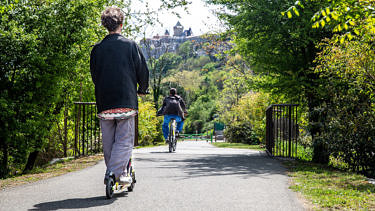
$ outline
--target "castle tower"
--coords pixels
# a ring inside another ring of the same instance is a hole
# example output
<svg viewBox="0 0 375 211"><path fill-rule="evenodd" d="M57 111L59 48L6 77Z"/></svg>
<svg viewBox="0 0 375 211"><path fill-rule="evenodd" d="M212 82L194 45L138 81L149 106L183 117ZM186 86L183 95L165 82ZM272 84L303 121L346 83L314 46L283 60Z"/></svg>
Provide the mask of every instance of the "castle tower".
<svg viewBox="0 0 375 211"><path fill-rule="evenodd" d="M179 21L178 21L174 27L173 28L174 32L173 36L183 36L184 28Z"/></svg>

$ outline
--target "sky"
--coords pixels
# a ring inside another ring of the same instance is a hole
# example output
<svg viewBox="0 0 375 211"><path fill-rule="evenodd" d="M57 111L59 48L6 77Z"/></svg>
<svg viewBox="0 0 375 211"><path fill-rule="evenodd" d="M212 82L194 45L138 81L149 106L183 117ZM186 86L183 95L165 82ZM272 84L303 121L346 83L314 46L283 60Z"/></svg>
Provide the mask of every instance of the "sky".
<svg viewBox="0 0 375 211"><path fill-rule="evenodd" d="M173 11L179 13L181 17L180 18L175 15L170 11L159 12L158 15L160 21L164 25L156 24L152 26L147 26L143 27L143 31L145 31L146 37L151 37L156 34L163 35L167 28L171 35L173 34L173 26L175 26L178 20L184 26L184 30L190 27L192 28L193 35L201 35L208 32L217 32L222 30L220 22L217 17L213 13L215 7L207 5L201 0L190 0L191 4L190 3L187 7L188 14L184 9L180 8L173 9ZM155 10L159 9L160 4L160 0L143 0L149 3L150 7Z"/></svg>

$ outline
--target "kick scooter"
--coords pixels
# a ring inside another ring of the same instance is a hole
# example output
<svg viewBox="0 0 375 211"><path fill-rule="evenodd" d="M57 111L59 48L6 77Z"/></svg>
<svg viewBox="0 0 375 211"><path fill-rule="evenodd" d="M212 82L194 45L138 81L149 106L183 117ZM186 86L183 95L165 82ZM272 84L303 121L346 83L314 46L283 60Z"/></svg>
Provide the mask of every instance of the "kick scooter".
<svg viewBox="0 0 375 211"><path fill-rule="evenodd" d="M134 190L136 181L135 172L132 162L132 158L130 158L127 168L128 175L126 176L130 176L132 178L132 182L129 184L127 184L123 185L118 182L120 181L116 181L115 175L111 172L108 173L105 178L106 191L106 195L107 199L111 199L115 193L123 192L125 189L126 187L128 192L132 192Z"/></svg>

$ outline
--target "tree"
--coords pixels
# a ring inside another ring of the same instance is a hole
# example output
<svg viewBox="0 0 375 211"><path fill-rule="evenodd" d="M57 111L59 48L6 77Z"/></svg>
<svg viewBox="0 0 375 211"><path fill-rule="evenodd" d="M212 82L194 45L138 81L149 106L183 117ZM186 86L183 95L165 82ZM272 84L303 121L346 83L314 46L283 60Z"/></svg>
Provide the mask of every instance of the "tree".
<svg viewBox="0 0 375 211"><path fill-rule="evenodd" d="M361 40L355 40L339 43L334 40L327 40L323 46L323 50L317 60L318 65L316 71L320 72L322 77L326 82L322 88L325 90L325 96L322 101L322 105L316 110L326 116L326 121L322 123L324 127L320 137L321 141L327 145L329 151L333 156L342 160L354 171L359 171L369 176L375 176L375 97L375 51L373 47L373 43L368 43ZM368 38L363 37L367 41Z"/></svg>
<svg viewBox="0 0 375 211"><path fill-rule="evenodd" d="M192 42L191 41L187 41L183 43L179 46L178 51L178 55L179 55L185 60L194 56L194 50L193 46L194 47Z"/></svg>
<svg viewBox="0 0 375 211"><path fill-rule="evenodd" d="M289 18L292 18L292 13L299 15L300 8L304 9L304 5L313 4L317 2L323 2L322 7L318 8L312 18L314 22L313 28L320 28L329 27L332 31L341 35L341 36L335 38L335 42L340 41L341 44L346 40L350 40L357 36L361 37L366 36L366 40L367 39L371 38L371 34L375 34L375 25L374 23L375 19L374 15L375 9L375 4L373 0L363 0L359 1L343 0L332 1L328 0L321 1L321 0L312 0L302 3L300 1L296 1L294 5L289 8L282 14L287 14Z"/></svg>
<svg viewBox="0 0 375 211"><path fill-rule="evenodd" d="M333 36L329 30L317 30L312 28L313 23L310 21L317 9L321 7L320 2L314 2L304 6L303 11L297 17L290 19L280 14L295 3L293 1L288 0L276 1L250 0L243 1L215 0L209 0L210 3L226 6L232 13L222 13L219 17L225 20L231 28L233 32L233 39L237 46L237 50L250 65L251 68L255 73L269 78L269 80L257 81L257 86L272 93L283 94L292 102L300 102L309 108L310 133L314 136L319 133L321 128L315 122L321 121L319 116L314 115L313 109L320 104L316 87L319 87L319 75L313 71L314 64L313 62L316 57L319 50L316 46L323 38ZM326 160L319 160L320 155L316 154L316 161L326 162Z"/></svg>

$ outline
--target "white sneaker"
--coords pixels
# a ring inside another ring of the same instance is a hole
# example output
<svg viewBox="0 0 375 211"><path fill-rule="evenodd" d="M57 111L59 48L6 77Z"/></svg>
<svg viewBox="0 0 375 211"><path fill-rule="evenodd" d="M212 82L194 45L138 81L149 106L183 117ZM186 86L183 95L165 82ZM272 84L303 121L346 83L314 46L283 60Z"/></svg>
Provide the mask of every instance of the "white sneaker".
<svg viewBox="0 0 375 211"><path fill-rule="evenodd" d="M127 176L121 175L119 179L119 183L123 185L130 184L132 183L132 178L129 176Z"/></svg>

